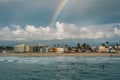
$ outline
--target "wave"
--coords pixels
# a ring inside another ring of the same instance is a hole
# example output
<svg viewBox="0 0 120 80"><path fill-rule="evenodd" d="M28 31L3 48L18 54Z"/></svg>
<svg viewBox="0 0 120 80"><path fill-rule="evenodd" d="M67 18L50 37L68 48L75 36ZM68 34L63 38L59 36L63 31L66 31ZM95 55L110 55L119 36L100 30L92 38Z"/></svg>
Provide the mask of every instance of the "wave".
<svg viewBox="0 0 120 80"><path fill-rule="evenodd" d="M118 57L0 57L0 62L7 62L11 63L9 62L22 63L27 63L31 64L35 63L40 64L49 64L57 62L73 62L88 63L113 63L111 62L116 63L120 62L120 58Z"/></svg>

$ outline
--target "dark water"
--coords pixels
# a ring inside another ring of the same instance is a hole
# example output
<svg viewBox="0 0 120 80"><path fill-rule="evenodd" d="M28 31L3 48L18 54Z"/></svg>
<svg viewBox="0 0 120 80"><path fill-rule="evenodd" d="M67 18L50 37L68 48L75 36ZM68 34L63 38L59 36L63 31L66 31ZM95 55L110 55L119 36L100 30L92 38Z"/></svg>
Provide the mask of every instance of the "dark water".
<svg viewBox="0 0 120 80"><path fill-rule="evenodd" d="M24 57L20 58L21 57L0 57L0 80L120 80L120 58L114 57L78 57L27 57L29 58Z"/></svg>

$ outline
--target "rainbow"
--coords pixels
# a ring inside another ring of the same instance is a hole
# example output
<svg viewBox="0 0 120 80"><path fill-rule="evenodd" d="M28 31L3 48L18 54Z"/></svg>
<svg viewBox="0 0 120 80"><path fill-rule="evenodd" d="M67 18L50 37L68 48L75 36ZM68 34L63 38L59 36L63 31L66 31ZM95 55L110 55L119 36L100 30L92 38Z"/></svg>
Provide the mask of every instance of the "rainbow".
<svg viewBox="0 0 120 80"><path fill-rule="evenodd" d="M61 0L54 14L51 22L50 23L50 27L53 27L54 23L56 19L59 15L60 13L63 9L66 4L67 4L68 0Z"/></svg>

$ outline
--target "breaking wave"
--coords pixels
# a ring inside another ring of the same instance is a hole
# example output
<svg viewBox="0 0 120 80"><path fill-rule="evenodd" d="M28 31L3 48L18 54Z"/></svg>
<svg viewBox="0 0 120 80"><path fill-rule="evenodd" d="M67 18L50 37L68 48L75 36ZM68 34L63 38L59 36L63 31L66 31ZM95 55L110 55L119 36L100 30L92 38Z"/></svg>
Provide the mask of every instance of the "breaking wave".
<svg viewBox="0 0 120 80"><path fill-rule="evenodd" d="M120 58L118 57L64 57L61 56L57 57L0 57L0 62L7 62L11 63L9 62L22 63L26 63L35 64L33 63L42 64L48 64L58 62L72 62L87 63L116 63L120 62Z"/></svg>

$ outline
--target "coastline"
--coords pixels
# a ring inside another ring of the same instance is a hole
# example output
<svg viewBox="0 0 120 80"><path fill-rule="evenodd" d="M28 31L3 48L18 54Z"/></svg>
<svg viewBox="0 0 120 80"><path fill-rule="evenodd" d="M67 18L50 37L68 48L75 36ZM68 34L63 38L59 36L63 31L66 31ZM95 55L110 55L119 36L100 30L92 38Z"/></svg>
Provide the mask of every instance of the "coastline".
<svg viewBox="0 0 120 80"><path fill-rule="evenodd" d="M120 57L120 53L0 53L0 57L52 57L61 56L65 56L78 57L76 56L81 57Z"/></svg>

